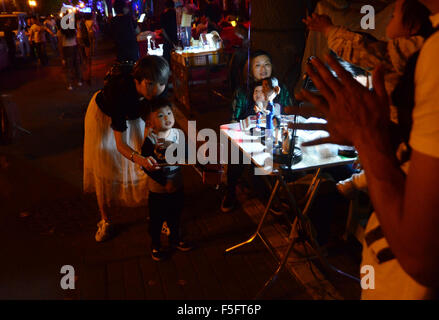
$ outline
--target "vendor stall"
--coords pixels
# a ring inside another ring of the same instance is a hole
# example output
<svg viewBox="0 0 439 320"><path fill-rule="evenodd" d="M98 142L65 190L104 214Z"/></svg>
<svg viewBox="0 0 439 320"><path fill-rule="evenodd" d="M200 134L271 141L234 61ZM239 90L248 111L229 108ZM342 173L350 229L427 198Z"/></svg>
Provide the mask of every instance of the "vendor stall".
<svg viewBox="0 0 439 320"><path fill-rule="evenodd" d="M228 54L223 51L221 45L209 45L199 46L197 42L192 47L187 47L183 50L175 50L171 55L171 68L173 76L173 83L176 100L184 106L187 110L191 111L190 86L196 84L202 83L207 85L205 89L209 96L211 102L212 88L211 84L217 79L212 79L212 70L214 67L216 72L221 69L225 71L228 64Z"/></svg>

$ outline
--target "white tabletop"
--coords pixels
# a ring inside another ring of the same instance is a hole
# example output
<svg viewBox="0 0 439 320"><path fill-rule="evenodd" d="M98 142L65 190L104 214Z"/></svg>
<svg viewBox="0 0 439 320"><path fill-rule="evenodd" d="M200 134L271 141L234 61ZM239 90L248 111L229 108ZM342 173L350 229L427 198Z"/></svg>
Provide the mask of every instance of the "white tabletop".
<svg viewBox="0 0 439 320"><path fill-rule="evenodd" d="M258 138L245 131L241 130L239 123L220 125L220 132L231 141L234 146L238 147L247 158L263 172L265 172L260 174L269 174L273 173L273 168L272 157L266 150L266 146L262 144ZM357 158L348 158L340 156L337 153L339 146L326 144L314 147L301 147L303 156L301 161L291 167L291 171L302 171L353 163ZM298 130L295 132L299 138L299 144L303 141L310 140L310 131ZM275 163L274 168L277 168Z"/></svg>

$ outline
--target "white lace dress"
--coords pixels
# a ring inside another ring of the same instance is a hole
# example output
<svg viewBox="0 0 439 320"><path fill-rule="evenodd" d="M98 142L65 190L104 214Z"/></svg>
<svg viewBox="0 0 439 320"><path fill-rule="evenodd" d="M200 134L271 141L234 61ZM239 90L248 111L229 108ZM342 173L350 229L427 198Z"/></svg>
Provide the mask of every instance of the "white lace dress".
<svg viewBox="0 0 439 320"><path fill-rule="evenodd" d="M99 108L95 100L98 92L96 92L90 102L86 113L85 120L84 153L83 157L84 161L84 165L83 188L85 193L96 193L98 204L109 206L116 205L134 207L147 204L147 175L136 165L122 155L117 149L113 131L111 127L111 118L103 113ZM129 146L140 153L144 135L145 123L141 118L134 120L127 120L127 130L122 133L123 141Z"/></svg>

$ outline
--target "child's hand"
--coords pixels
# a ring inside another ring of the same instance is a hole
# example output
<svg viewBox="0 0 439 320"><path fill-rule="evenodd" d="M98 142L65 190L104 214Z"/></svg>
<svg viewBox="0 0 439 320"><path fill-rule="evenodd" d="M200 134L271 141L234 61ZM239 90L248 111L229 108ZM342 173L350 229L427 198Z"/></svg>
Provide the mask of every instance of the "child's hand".
<svg viewBox="0 0 439 320"><path fill-rule="evenodd" d="M326 15L321 15L314 13L313 12L312 16L306 17L308 18L302 20L307 26L308 29L314 31L323 33L326 35L333 24L330 17Z"/></svg>
<svg viewBox="0 0 439 320"><path fill-rule="evenodd" d="M276 86L271 93L268 98L268 101L273 102L273 101L280 92L280 90L281 90L279 86Z"/></svg>
<svg viewBox="0 0 439 320"><path fill-rule="evenodd" d="M254 107L255 114L256 113L263 112L263 103L259 101L257 101Z"/></svg>
<svg viewBox="0 0 439 320"><path fill-rule="evenodd" d="M156 160L151 156L150 157L142 158L142 160L140 164L143 167L148 171L155 171L159 169L160 169Z"/></svg>

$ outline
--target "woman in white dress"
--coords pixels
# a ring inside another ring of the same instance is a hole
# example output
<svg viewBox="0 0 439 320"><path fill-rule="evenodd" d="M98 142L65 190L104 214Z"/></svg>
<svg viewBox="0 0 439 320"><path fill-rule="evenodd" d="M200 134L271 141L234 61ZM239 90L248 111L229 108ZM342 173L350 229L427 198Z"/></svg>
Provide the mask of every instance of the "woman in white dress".
<svg viewBox="0 0 439 320"><path fill-rule="evenodd" d="M149 101L156 97L165 95L170 71L167 61L160 57L154 56L146 56L137 62L131 72L122 72L111 74L103 89L95 93L89 104L85 118L84 155L84 174L83 185L85 193L95 193L101 217L95 238L98 242L106 240L110 235L110 229L111 223L108 214L108 207L115 205L134 207L144 205L147 201L146 175L139 166L149 166L148 160L139 154L147 128L142 118L146 113Z"/></svg>

